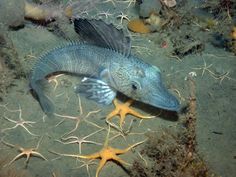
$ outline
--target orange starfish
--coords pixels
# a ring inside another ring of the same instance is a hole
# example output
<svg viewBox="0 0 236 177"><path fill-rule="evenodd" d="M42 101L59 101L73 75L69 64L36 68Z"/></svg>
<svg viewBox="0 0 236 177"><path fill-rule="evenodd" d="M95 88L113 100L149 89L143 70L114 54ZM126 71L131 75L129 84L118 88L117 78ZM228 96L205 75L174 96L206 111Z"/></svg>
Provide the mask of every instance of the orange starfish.
<svg viewBox="0 0 236 177"><path fill-rule="evenodd" d="M121 104L115 99L114 98L113 104L115 105L115 109L110 113L109 114L106 118L106 120L109 124L110 121L109 120L113 117L117 115L121 116L120 117L120 126L121 128L124 123L126 115L129 114L136 116L137 118L146 119L153 118L156 116L145 116L141 114L130 108L130 106L133 102L134 100L129 99L127 102Z"/></svg>
<svg viewBox="0 0 236 177"><path fill-rule="evenodd" d="M117 162L121 164L121 165L125 164L126 165L131 165L120 158L119 159L118 155L123 154L127 152L134 147L145 142L146 140L136 143L130 146L125 149L117 149L110 146L108 146L109 135L110 131L110 124L109 127L107 135L103 148L98 152L89 155L85 155L67 154L63 154L51 151L53 153L64 156L79 158L88 159L96 159L100 158L101 160L99 163L98 167L96 171L96 177L98 177L99 173L103 167L106 163L107 161L112 160Z"/></svg>
<svg viewBox="0 0 236 177"><path fill-rule="evenodd" d="M134 144L130 146L125 149L120 149L114 148L110 146L108 146L109 134L110 130L110 126L109 125L108 133L105 141L104 146L99 152L93 154L87 155L79 155L76 157L87 159L96 159L100 158L101 160L96 171L96 177L98 177L98 175L101 170L106 163L107 161L112 160L117 162L121 164L130 165L130 164L126 162L117 156L117 155L126 153L127 152L134 147L144 142L145 140Z"/></svg>

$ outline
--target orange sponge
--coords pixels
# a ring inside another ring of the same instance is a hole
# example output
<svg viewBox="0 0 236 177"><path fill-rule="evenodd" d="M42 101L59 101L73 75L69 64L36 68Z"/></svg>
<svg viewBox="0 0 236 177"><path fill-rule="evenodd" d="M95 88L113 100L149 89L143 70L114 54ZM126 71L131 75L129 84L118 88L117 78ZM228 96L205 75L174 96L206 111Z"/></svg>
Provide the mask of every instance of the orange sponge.
<svg viewBox="0 0 236 177"><path fill-rule="evenodd" d="M148 26L149 25L146 25L142 19L134 19L130 21L129 21L128 25L128 29L131 31L139 33L150 33L151 31Z"/></svg>
<svg viewBox="0 0 236 177"><path fill-rule="evenodd" d="M233 27L231 34L232 39L235 40L236 40L236 27Z"/></svg>

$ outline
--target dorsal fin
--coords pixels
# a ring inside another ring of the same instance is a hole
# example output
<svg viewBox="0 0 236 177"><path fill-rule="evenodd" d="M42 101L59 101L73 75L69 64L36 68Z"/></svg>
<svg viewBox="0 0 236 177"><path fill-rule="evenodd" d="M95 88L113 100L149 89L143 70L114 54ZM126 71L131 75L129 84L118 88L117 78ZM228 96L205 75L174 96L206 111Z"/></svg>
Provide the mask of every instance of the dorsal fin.
<svg viewBox="0 0 236 177"><path fill-rule="evenodd" d="M95 45L102 47L111 49L116 51L126 56L130 56L131 44L130 38L125 36L123 31L116 28L111 24L107 24L104 22L105 21L92 19L93 20L83 19L75 19L74 22L74 26L75 30L83 39L84 40Z"/></svg>

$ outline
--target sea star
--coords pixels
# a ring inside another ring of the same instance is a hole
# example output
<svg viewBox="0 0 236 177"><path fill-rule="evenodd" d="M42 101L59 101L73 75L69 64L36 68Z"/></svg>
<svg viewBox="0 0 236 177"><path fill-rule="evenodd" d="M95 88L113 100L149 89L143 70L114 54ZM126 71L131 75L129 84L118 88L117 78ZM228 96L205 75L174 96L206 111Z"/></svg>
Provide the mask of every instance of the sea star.
<svg viewBox="0 0 236 177"><path fill-rule="evenodd" d="M120 117L120 126L121 128L124 123L126 115L129 114L136 116L137 118L146 119L153 118L156 116L145 116L141 114L130 108L130 106L133 102L134 100L129 99L127 102L121 104L115 99L113 102L114 106L115 104L115 108L111 113L110 112L106 118L106 120L109 124L110 121L109 120L113 117L117 115L121 116Z"/></svg>
<svg viewBox="0 0 236 177"><path fill-rule="evenodd" d="M17 145L13 145L9 143L2 141L5 145L15 148L16 146L20 152L17 156L16 156L7 164L5 165L10 165L15 161L20 158L24 156L26 156L25 166L26 165L27 167L30 157L32 156L36 156L42 158L42 159L47 161L47 160L41 153L37 152L37 151L42 140L42 139L41 137L36 147L30 148L24 148Z"/></svg>
<svg viewBox="0 0 236 177"><path fill-rule="evenodd" d="M108 132L103 148L98 152L88 155L77 155L77 157L85 159L96 159L100 158L101 160L99 163L98 167L96 171L96 177L98 177L99 173L103 167L106 163L107 161L112 160L117 162L121 164L122 165L131 165L120 158L119 159L118 155L123 154L127 152L134 147L138 145L143 143L145 140L134 144L124 149L120 149L114 148L108 145L109 135L110 129L110 125L108 131Z"/></svg>
<svg viewBox="0 0 236 177"><path fill-rule="evenodd" d="M108 160L112 160L121 164L121 165L125 164L126 165L131 165L118 157L118 155L123 154L127 152L134 147L145 142L146 140L136 143L130 146L125 149L119 149L108 146L109 137L110 129L110 124L109 127L105 142L102 149L98 152L88 155L67 154L57 153L59 152L49 151L51 152L58 155L70 157L80 158L84 159L88 159L93 160L91 159L96 159L100 158L101 160L96 171L96 177L98 177L99 173Z"/></svg>

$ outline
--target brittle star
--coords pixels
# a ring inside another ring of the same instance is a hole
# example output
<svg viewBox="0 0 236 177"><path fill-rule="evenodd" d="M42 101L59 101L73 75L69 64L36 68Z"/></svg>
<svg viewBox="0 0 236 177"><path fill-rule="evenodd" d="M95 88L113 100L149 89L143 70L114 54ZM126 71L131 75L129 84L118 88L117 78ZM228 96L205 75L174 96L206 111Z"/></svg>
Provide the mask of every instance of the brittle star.
<svg viewBox="0 0 236 177"><path fill-rule="evenodd" d="M205 72L206 71L207 71L212 75L217 75L208 68L211 68L213 64L207 65L205 60L203 58L204 65L203 63L203 67L192 68L192 69L197 70L202 70L202 72L201 76L203 76Z"/></svg>
<svg viewBox="0 0 236 177"><path fill-rule="evenodd" d="M115 8L116 6L116 4L117 0L106 0L101 3L108 3L108 2L112 3Z"/></svg>
<svg viewBox="0 0 236 177"><path fill-rule="evenodd" d="M19 126L20 126L26 130L27 132L33 136L39 136L29 131L27 127L24 125L29 125L31 127L33 126L30 124L33 124L37 122L29 121L25 121L22 117L22 111L20 106L19 104L19 109L17 110L11 110L4 105L3 108L4 106L6 110L7 109L10 112L19 112L19 119L18 121L14 120L11 119L6 116L4 112L4 117L2 117L10 122L15 123L16 125L12 127L3 129L2 128L1 132L5 132L5 131L17 128Z"/></svg>
<svg viewBox="0 0 236 177"><path fill-rule="evenodd" d="M231 72L228 71L222 74L217 76L213 76L214 78L220 80L220 85L224 79L227 78L229 80L231 80L236 81L236 79L229 77L229 73Z"/></svg>
<svg viewBox="0 0 236 177"><path fill-rule="evenodd" d="M78 160L83 163L83 164L78 167L74 168L77 169L81 168L85 166L86 168L87 173L89 177L91 176L89 170L89 165L95 165L98 163L92 162L95 160L85 160L87 161Z"/></svg>
<svg viewBox="0 0 236 177"><path fill-rule="evenodd" d="M63 156L79 158L86 159L101 159L101 160L96 171L96 177L98 177L99 173L103 167L106 163L108 161L112 160L122 165L132 165L119 158L118 155L123 154L127 152L136 146L137 146L145 142L147 140L141 141L139 142L129 146L128 147L124 149L120 149L114 148L108 145L110 129L110 124L109 127L108 131L103 148L98 152L88 155L67 154L58 153L53 151L50 152Z"/></svg>
<svg viewBox="0 0 236 177"><path fill-rule="evenodd" d="M47 161L47 160L41 153L37 152L37 151L42 140L42 137L41 137L37 144L37 146L33 148L27 148L19 147L18 145L14 145L6 142L4 140L3 142L4 144L13 148L17 147L20 152L20 154L19 154L12 159L7 165L10 165L15 161L20 158L24 156L26 156L25 166L26 164L26 167L29 161L29 158L32 156L36 156L41 158Z"/></svg>
<svg viewBox="0 0 236 177"><path fill-rule="evenodd" d="M60 140L55 140L57 141L67 145L68 144L75 144L75 143L79 144L79 152L81 155L82 149L82 143L87 143L91 144L102 145L101 143L98 143L94 141L86 140L88 138L93 135L98 133L99 132L103 130L104 129L100 129L88 135L81 138L80 138L76 136L70 136L66 138L61 138L63 141ZM68 140L72 140L71 141L67 141ZM63 142L66 141L68 142Z"/></svg>
<svg viewBox="0 0 236 177"><path fill-rule="evenodd" d="M52 76L48 78L48 81L49 83L54 82L55 84L53 91L54 90L55 91L59 84L57 80L57 78L65 74L57 74L59 75Z"/></svg>
<svg viewBox="0 0 236 177"><path fill-rule="evenodd" d="M81 117L83 114L83 110L81 102L80 96L78 96L79 104L80 115L78 116L72 116L62 115L55 113L53 114L56 116L64 118L63 120L56 124L56 127L65 121L66 119L75 120L76 122L75 128L74 128L70 131L66 133L63 135L62 136L62 137L70 134L77 130L78 127L81 121L82 120L83 120L87 123L92 125L101 129L103 127L101 127L94 123L87 120L86 120L90 115L95 114L101 111L100 109L98 110L88 112L86 116L85 117Z"/></svg>
<svg viewBox="0 0 236 177"><path fill-rule="evenodd" d="M105 16L106 19L110 16L114 15L114 13L112 14L113 13L109 13L109 10L111 9L106 10L108 11L103 11L97 14L99 16Z"/></svg>
<svg viewBox="0 0 236 177"><path fill-rule="evenodd" d="M120 19L120 24L123 24L123 20L131 21L130 20L128 17L128 15L127 15L122 12L121 11L120 15L119 15L115 18Z"/></svg>
<svg viewBox="0 0 236 177"><path fill-rule="evenodd" d="M128 3L127 9L128 8L132 5L130 4L134 4L135 6L136 0L125 0L123 1L118 1L121 3Z"/></svg>
<svg viewBox="0 0 236 177"><path fill-rule="evenodd" d="M111 123L110 126L117 129L118 130L118 134L116 131L116 134L110 138L109 137L109 141L111 141L116 138L121 136L127 143L127 141L126 136L131 135L143 135L147 133L147 131L143 132L132 132L132 129L133 125L132 127L134 120L135 119L132 119L128 128L126 131L118 129L117 127L114 127ZM141 122L143 119L139 122L141 123Z"/></svg>
<svg viewBox="0 0 236 177"><path fill-rule="evenodd" d="M234 79L228 76L230 72L228 71L222 74L217 74L212 71L209 69L213 64L207 65L205 60L203 58L204 63L203 67L193 68L192 69L198 70L202 70L202 75L200 76L203 76L206 70L207 71L208 71L213 78L217 80L220 80L220 85L224 79L227 78L227 79L236 81L236 79Z"/></svg>

